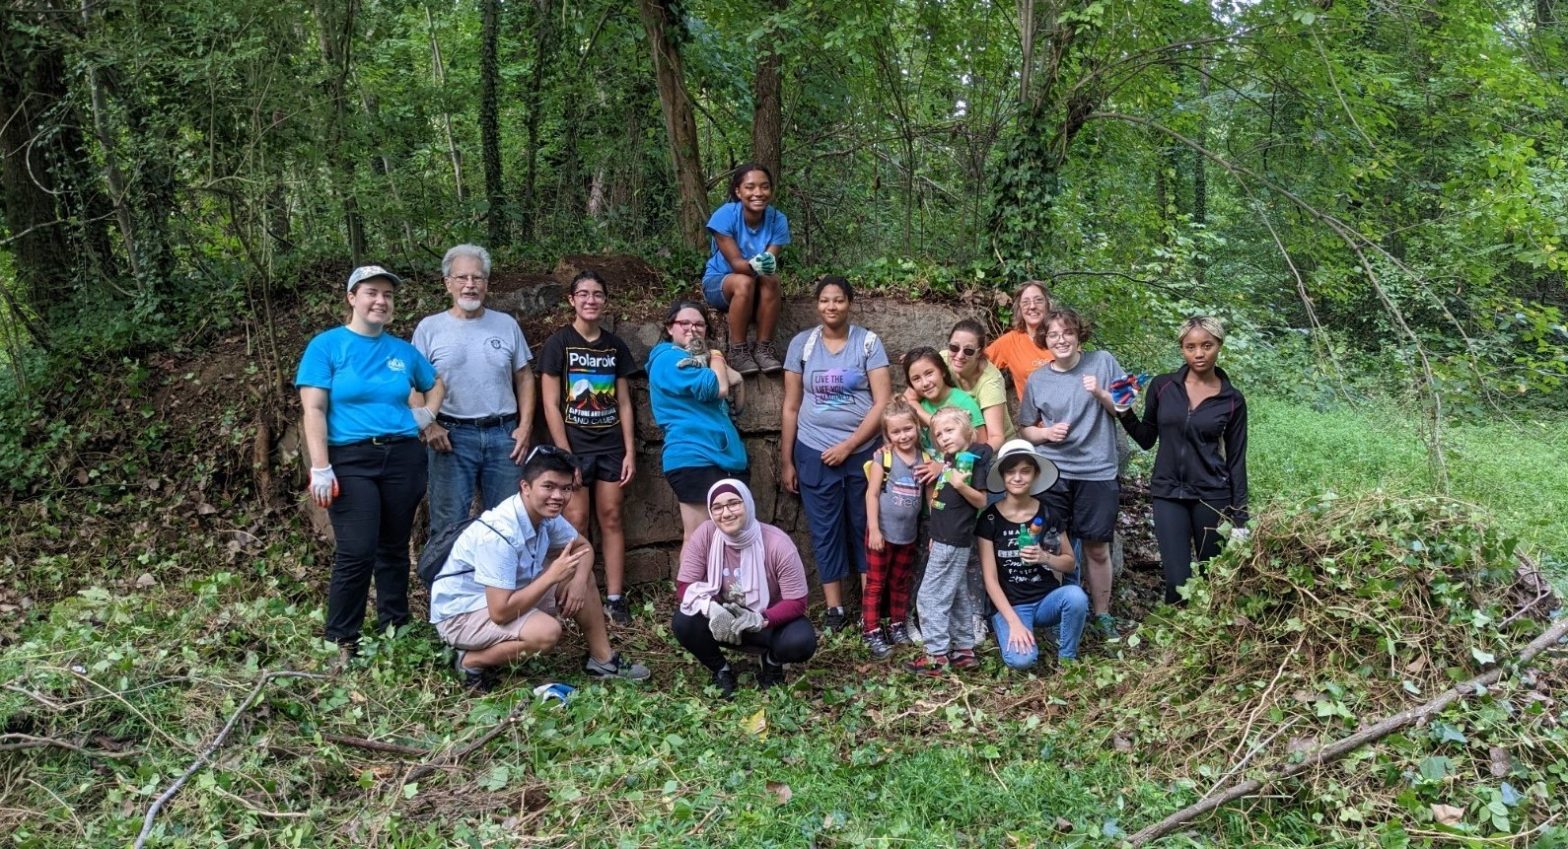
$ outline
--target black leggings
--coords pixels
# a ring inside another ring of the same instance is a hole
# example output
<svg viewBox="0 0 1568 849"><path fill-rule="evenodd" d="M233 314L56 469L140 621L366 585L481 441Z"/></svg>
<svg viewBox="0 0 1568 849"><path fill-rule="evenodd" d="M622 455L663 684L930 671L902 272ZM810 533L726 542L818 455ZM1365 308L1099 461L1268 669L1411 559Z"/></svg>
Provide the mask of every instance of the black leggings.
<svg viewBox="0 0 1568 849"><path fill-rule="evenodd" d="M1171 499L1155 497L1152 501L1154 529L1162 564L1165 586L1165 602L1176 603L1180 601L1178 590L1193 575L1193 562L1204 563L1220 552L1221 542L1217 528L1224 520L1223 515L1207 503L1193 499Z"/></svg>
<svg viewBox="0 0 1568 849"><path fill-rule="evenodd" d="M778 627L747 632L742 635L742 646L766 649L769 658L776 664L799 663L809 659L817 648L817 637L807 618L801 617ZM701 614L689 615L677 610L672 625L672 630L681 645L711 671L717 671L727 663L721 645L712 635L707 617Z"/></svg>

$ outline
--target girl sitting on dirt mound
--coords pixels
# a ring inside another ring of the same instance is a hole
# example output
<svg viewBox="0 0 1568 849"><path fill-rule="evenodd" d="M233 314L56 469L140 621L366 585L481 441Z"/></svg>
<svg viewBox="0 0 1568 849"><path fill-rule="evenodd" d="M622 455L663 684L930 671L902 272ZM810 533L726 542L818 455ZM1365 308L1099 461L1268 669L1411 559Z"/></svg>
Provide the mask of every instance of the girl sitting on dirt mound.
<svg viewBox="0 0 1568 849"><path fill-rule="evenodd" d="M776 373L784 368L773 339L782 304L781 284L777 271L777 256L791 240L787 216L769 204L774 192L772 172L758 163L745 163L732 172L727 202L714 211L707 224L711 245L710 256L702 280L704 296L711 306L728 314L729 332L728 362L741 374ZM754 321L758 335L755 344L748 341L748 332Z"/></svg>

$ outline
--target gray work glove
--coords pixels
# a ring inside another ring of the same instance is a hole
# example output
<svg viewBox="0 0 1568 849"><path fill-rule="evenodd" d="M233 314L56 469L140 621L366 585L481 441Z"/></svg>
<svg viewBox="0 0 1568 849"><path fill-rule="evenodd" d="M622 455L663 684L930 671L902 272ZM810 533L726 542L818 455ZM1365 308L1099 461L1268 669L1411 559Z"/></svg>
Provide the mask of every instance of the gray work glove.
<svg viewBox="0 0 1568 849"><path fill-rule="evenodd" d="M708 620L710 632L718 642L734 644L738 643L739 639L735 631L735 616L728 608L715 602L710 602L708 609Z"/></svg>
<svg viewBox="0 0 1568 849"><path fill-rule="evenodd" d="M735 638L735 642L739 642L742 634L749 631L756 631L762 629L764 622L762 614L744 607L732 604L726 606L733 618L732 630Z"/></svg>

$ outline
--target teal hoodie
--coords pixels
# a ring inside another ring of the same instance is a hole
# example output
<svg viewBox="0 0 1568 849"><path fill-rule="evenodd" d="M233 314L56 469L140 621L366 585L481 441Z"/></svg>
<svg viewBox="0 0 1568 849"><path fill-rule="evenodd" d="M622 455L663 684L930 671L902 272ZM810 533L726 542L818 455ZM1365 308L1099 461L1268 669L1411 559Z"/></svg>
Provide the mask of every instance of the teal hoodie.
<svg viewBox="0 0 1568 849"><path fill-rule="evenodd" d="M695 367L678 368L677 364L688 357L687 351L663 340L651 350L646 367L653 417L664 433L663 472L703 466L714 466L733 472L749 469L749 460L742 440L729 415L729 403L719 397L718 377L711 369Z"/></svg>

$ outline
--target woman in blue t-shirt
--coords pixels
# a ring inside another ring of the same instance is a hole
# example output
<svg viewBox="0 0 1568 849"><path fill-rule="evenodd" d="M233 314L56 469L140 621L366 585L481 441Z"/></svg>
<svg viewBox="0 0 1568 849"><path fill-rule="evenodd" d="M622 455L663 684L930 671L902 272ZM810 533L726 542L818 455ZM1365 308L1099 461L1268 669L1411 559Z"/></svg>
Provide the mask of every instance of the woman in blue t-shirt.
<svg viewBox="0 0 1568 849"><path fill-rule="evenodd" d="M700 303L682 300L670 306L661 340L649 353L647 368L650 406L655 421L663 431L662 470L679 503L685 539L689 537L708 518L707 495L714 483L727 477L749 482L749 461L741 438L729 415L742 379L726 362L722 352L707 350L707 317Z"/></svg>
<svg viewBox="0 0 1568 849"><path fill-rule="evenodd" d="M710 305L728 314L729 334L728 365L743 375L780 372L783 366L773 339L781 308L782 298L776 257L791 240L787 216L769 204L773 195L773 175L765 166L748 162L733 170L727 201L714 212L707 223L711 248L703 279L704 296ZM756 344L748 342L748 331L754 321L756 328Z"/></svg>
<svg viewBox="0 0 1568 849"><path fill-rule="evenodd" d="M438 379L433 365L409 343L383 331L393 316L393 298L400 279L379 266L365 266L352 271L347 284L348 322L313 337L302 355L296 377L303 409L303 430L311 467L310 493L315 503L329 512L336 544L327 608L325 637L340 645L340 664L356 654L372 575L376 582L377 630L408 623L409 539L415 511L426 489L426 453L419 440L420 431L432 423L435 415L425 406L410 406L411 392L430 393Z"/></svg>

